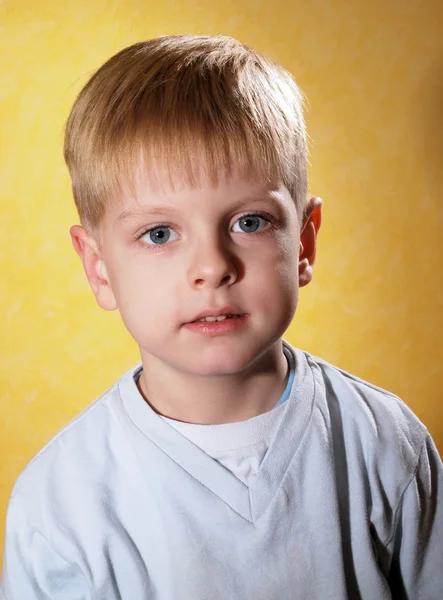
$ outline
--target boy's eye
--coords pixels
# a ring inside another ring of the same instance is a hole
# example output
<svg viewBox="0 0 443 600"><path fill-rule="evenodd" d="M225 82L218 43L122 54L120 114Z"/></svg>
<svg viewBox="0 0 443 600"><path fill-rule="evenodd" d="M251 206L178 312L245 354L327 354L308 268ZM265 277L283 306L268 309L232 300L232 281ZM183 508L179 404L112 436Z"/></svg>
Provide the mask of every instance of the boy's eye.
<svg viewBox="0 0 443 600"><path fill-rule="evenodd" d="M234 226L234 227L238 224L240 228L240 232L249 233L253 233L257 231L265 228L270 223L268 219L258 215L250 214L252 215L245 215L238 219ZM236 232L239 232L239 230L232 229Z"/></svg>
<svg viewBox="0 0 443 600"><path fill-rule="evenodd" d="M153 228L147 231L139 238L145 242L145 243L153 245L161 245L166 243L169 241L173 241L178 238L177 234L168 226L164 225L160 225ZM171 240L171 233L177 236Z"/></svg>
<svg viewBox="0 0 443 600"><path fill-rule="evenodd" d="M143 242L149 245L163 245L171 241L175 241L178 237L177 233L170 227L166 225L158 225L144 232L140 237ZM239 218L234 225L233 232L250 233L254 233L265 228L270 224L269 220L261 216L253 214L245 215ZM241 229L234 229L238 225Z"/></svg>

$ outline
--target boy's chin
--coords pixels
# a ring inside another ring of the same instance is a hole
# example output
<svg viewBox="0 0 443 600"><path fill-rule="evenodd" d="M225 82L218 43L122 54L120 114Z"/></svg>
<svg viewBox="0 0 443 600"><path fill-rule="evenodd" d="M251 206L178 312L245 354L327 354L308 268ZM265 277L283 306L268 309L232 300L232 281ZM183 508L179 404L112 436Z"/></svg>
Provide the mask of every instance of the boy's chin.
<svg viewBox="0 0 443 600"><path fill-rule="evenodd" d="M172 368L173 371L181 372L184 374L206 377L215 377L234 376L243 372L254 359L255 353L249 349L249 352L241 351L241 348L235 348L229 347L223 348L219 346L217 347L207 348L203 351L189 348L183 354L174 352L169 355L167 353L157 354L155 362L159 361L165 365L168 371ZM141 353L143 362L150 363L150 355Z"/></svg>
<svg viewBox="0 0 443 600"><path fill-rule="evenodd" d="M142 360L149 371L149 363L154 370L166 377L168 372L174 372L197 376L218 377L241 375L251 369L256 361L266 361L264 355L266 350L270 351L277 341L275 334L271 339L264 336L244 335L233 335L208 338L202 341L198 339L194 342L185 341L169 340L150 348L147 344L141 352ZM264 369L262 363L260 370Z"/></svg>
<svg viewBox="0 0 443 600"><path fill-rule="evenodd" d="M192 365L190 360L191 356L186 356L186 362L188 366L188 370L195 373L196 375L218 377L239 375L249 367L260 354L260 349L255 349L250 346L246 348L242 348L240 344L232 346L228 344L224 347L219 346L205 349L203 353L198 353L192 357Z"/></svg>

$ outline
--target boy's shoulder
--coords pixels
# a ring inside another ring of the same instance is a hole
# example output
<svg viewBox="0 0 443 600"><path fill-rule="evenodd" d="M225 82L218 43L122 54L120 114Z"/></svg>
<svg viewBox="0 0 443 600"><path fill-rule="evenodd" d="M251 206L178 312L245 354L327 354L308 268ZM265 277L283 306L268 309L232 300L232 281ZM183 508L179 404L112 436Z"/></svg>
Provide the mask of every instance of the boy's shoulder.
<svg viewBox="0 0 443 600"><path fill-rule="evenodd" d="M397 457L409 471L415 468L422 448L429 434L426 427L409 407L403 399L389 391L338 367L321 358L305 352L305 355L312 370L316 387L315 404L317 410L327 412L331 420L331 433L343 436L344 441L348 443L352 440L360 446L367 456L371 455L379 461L383 455L388 459Z"/></svg>
<svg viewBox="0 0 443 600"><path fill-rule="evenodd" d="M122 379L130 376L134 372L133 368L120 377L114 384L82 410L54 435L30 460L20 473L14 485L11 496L11 501L16 497L27 495L30 490L34 490L37 498L39 492L47 493L54 486L60 487L60 481L78 481L88 479L88 474L101 467L106 469L105 463L107 459L106 451L110 438L115 438L115 432L120 429L117 414L119 410L120 398L119 385ZM83 477L78 477L81 471Z"/></svg>

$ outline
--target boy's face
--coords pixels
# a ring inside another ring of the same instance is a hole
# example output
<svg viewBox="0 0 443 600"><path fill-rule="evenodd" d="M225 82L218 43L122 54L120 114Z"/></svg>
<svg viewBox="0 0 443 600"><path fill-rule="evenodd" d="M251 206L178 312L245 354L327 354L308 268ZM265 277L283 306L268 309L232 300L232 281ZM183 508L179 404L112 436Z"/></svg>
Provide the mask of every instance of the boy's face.
<svg viewBox="0 0 443 600"><path fill-rule="evenodd" d="M140 347L143 363L153 357L172 368L197 375L225 375L239 373L265 354L281 337L291 322L297 306L299 287L310 281L315 254L316 234L320 225L321 200L313 198L309 203L303 234L293 199L283 185L232 175L213 187L209 183L197 189L184 188L162 193L145 188L138 191L135 199L129 196L119 205L109 209L101 223L99 249L94 238L78 225L71 229L74 246L81 257L92 288L101 307L109 310L118 308L127 328ZM211 326L188 327L201 313L230 307L229 312L244 315L232 332L208 333Z"/></svg>

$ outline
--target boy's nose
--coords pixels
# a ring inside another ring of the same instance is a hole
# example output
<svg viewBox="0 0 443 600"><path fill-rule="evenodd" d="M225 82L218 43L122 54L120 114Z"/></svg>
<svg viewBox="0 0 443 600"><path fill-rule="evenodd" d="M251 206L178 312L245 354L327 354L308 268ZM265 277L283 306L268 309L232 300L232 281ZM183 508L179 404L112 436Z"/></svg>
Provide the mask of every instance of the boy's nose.
<svg viewBox="0 0 443 600"><path fill-rule="evenodd" d="M236 280L238 276L238 268L235 264L235 257L228 250L220 245L210 244L201 244L196 250L191 260L188 271L188 277L190 285L195 288L209 287L210 288L216 288L227 285L232 285Z"/></svg>

